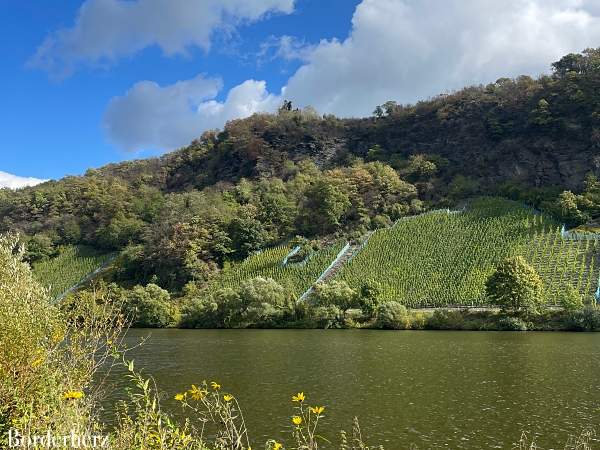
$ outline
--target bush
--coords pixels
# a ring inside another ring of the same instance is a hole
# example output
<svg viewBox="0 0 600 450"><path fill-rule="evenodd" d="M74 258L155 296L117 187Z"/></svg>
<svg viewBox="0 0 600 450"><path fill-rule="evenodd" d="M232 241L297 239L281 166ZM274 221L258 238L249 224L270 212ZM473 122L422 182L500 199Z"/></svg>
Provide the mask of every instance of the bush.
<svg viewBox="0 0 600 450"><path fill-rule="evenodd" d="M382 304L377 307L376 314L376 327L384 329L409 329L411 325L410 316L406 307L395 301L391 301Z"/></svg>
<svg viewBox="0 0 600 450"><path fill-rule="evenodd" d="M570 285L566 285L564 289L559 295L559 304L563 307L565 311L576 311L582 309L584 306L583 297L577 289Z"/></svg>
<svg viewBox="0 0 600 450"><path fill-rule="evenodd" d="M502 309L515 311L522 310L536 310L539 306L543 304L543 287L541 279L533 267L530 266L524 258L520 256L505 259L488 279L486 283L486 292L488 296L494 304L499 305Z"/></svg>
<svg viewBox="0 0 600 450"><path fill-rule="evenodd" d="M596 306L587 306L580 310L570 312L566 320L566 325L567 329L577 331L600 331L600 309Z"/></svg>
<svg viewBox="0 0 600 450"><path fill-rule="evenodd" d="M381 287L378 283L374 282L368 282L361 287L359 300L358 302L358 306L367 317L373 317L377 308L382 301L382 291Z"/></svg>
<svg viewBox="0 0 600 450"><path fill-rule="evenodd" d="M465 329L465 318L463 312L455 310L436 309L427 321L426 328L430 329L447 330L460 330Z"/></svg>
<svg viewBox="0 0 600 450"><path fill-rule="evenodd" d="M526 323L521 319L516 317L512 317L503 317L498 320L498 329L504 331L527 331L528 328Z"/></svg>
<svg viewBox="0 0 600 450"><path fill-rule="evenodd" d="M316 307L311 309L310 316L314 320L317 327L328 329L329 328L342 328L344 325L344 315L342 311L337 306L333 305L329 305L327 306L322 306Z"/></svg>
<svg viewBox="0 0 600 450"><path fill-rule="evenodd" d="M344 281L337 281L335 280L328 283L319 283L315 285L314 291L312 298L316 306L328 306L332 305L337 306L340 310L344 311L355 306L357 302L357 293Z"/></svg>
<svg viewBox="0 0 600 450"><path fill-rule="evenodd" d="M171 302L170 295L167 291L154 284L149 284L146 286L136 286L132 290L125 293L126 299L125 303L128 310L133 313L132 322L134 326L139 327L161 328L176 325L179 320L179 313L177 307Z"/></svg>

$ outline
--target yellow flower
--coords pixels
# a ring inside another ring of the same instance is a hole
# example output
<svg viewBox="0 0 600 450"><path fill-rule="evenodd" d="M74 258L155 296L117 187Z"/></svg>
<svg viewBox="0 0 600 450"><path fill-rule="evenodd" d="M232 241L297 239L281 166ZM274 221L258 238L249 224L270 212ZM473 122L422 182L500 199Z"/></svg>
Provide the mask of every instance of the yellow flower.
<svg viewBox="0 0 600 450"><path fill-rule="evenodd" d="M200 389L196 386L192 384L192 388L188 391L193 399L197 401L201 400L207 393L206 390Z"/></svg>
<svg viewBox="0 0 600 450"><path fill-rule="evenodd" d="M282 444L278 442L274 442L273 445L272 450L280 450L284 447L283 446Z"/></svg>
<svg viewBox="0 0 600 450"><path fill-rule="evenodd" d="M36 368L44 363L46 357L42 356L33 361L31 365L33 367L31 368Z"/></svg>
<svg viewBox="0 0 600 450"><path fill-rule="evenodd" d="M310 410L313 413L317 415L319 415L323 413L325 409L325 407L321 406L319 407L311 407Z"/></svg>
<svg viewBox="0 0 600 450"><path fill-rule="evenodd" d="M298 416L293 416L291 420L294 425L299 426L302 422L302 418Z"/></svg>
<svg viewBox="0 0 600 450"><path fill-rule="evenodd" d="M227 402L231 401L233 398L233 396L228 394L227 394L223 396L224 400Z"/></svg>
<svg viewBox="0 0 600 450"><path fill-rule="evenodd" d="M66 392L65 392L62 397L65 400L76 400L80 399L84 397L84 393L81 391L76 391L70 390Z"/></svg>
<svg viewBox="0 0 600 450"><path fill-rule="evenodd" d="M180 402L185 400L186 396L186 394L184 393L177 393L174 398L176 401L180 401Z"/></svg>
<svg viewBox="0 0 600 450"><path fill-rule="evenodd" d="M211 387L215 390L219 390L221 387L221 385L214 381L212 382L211 383Z"/></svg>
<svg viewBox="0 0 600 450"><path fill-rule="evenodd" d="M300 392L292 397L292 401L295 402L303 402L305 399L305 394L302 392Z"/></svg>

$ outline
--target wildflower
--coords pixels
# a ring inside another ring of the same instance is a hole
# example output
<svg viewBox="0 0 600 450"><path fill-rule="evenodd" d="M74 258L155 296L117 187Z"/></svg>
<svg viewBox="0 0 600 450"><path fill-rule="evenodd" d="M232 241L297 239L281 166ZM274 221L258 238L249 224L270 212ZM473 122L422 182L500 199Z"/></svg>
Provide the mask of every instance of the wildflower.
<svg viewBox="0 0 600 450"><path fill-rule="evenodd" d="M214 381L212 383L211 381L211 386L214 390L218 390L221 389L221 385Z"/></svg>
<svg viewBox="0 0 600 450"><path fill-rule="evenodd" d="M284 447L283 446L282 444L278 442L274 442L273 445L272 450L280 450Z"/></svg>
<svg viewBox="0 0 600 450"><path fill-rule="evenodd" d="M174 398L176 401L180 401L180 402L185 400L186 396L186 394L184 393L177 393Z"/></svg>
<svg viewBox="0 0 600 450"><path fill-rule="evenodd" d="M84 397L84 393L81 391L76 391L70 390L66 392L65 392L62 397L65 400L76 400L80 399Z"/></svg>
<svg viewBox="0 0 600 450"><path fill-rule="evenodd" d="M302 418L299 416L296 416L292 417L292 423L297 426L299 426L302 422Z"/></svg>
<svg viewBox="0 0 600 450"><path fill-rule="evenodd" d="M196 386L192 384L192 388L188 391L191 395L192 399L198 401L202 399L207 393L204 389L200 389Z"/></svg>
<svg viewBox="0 0 600 450"><path fill-rule="evenodd" d="M305 394L302 392L300 392L292 397L292 401L295 402L303 402L305 399Z"/></svg>
<svg viewBox="0 0 600 450"><path fill-rule="evenodd" d="M45 360L45 357L43 356L34 360L31 365L33 367L31 368L36 368L41 365L42 365Z"/></svg>
<svg viewBox="0 0 600 450"><path fill-rule="evenodd" d="M227 394L223 396L224 400L227 402L231 401L233 398L233 396L229 394Z"/></svg>
<svg viewBox="0 0 600 450"><path fill-rule="evenodd" d="M311 407L310 410L313 413L317 415L319 415L323 413L325 409L325 407L321 406L319 407Z"/></svg>

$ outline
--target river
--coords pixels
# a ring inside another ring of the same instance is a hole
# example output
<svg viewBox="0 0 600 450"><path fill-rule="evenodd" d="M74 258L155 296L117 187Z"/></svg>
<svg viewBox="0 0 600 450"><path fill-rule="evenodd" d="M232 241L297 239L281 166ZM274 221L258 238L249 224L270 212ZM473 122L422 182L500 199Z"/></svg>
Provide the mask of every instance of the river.
<svg viewBox="0 0 600 450"><path fill-rule="evenodd" d="M269 437L289 441L289 419L292 414L291 394L304 390L309 405L326 405L323 435L337 444L339 428L350 430L353 416L358 416L364 433L371 445L382 444L388 450L403 449L415 444L419 449L434 448L471 449L494 448L510 449L524 430L538 436L540 448L561 448L568 436L597 423L600 415L600 334L558 333L326 330L138 330L129 331L126 341L130 346L147 337L144 345L131 351L129 355L146 374L152 375L165 394L163 407L178 414L180 409L171 396L204 379L220 381L225 391L235 394L243 408L256 448ZM109 380L118 387L125 383L122 371L110 373ZM110 405L119 395L113 394L105 403Z"/></svg>

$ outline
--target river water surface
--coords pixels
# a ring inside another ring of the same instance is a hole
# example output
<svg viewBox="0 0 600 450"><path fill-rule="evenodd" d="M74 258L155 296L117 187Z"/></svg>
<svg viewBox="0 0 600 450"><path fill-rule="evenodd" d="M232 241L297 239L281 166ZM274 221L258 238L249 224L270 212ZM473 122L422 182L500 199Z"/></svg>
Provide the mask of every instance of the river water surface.
<svg viewBox="0 0 600 450"><path fill-rule="evenodd" d="M257 448L269 437L289 441L289 419L292 414L291 394L304 390L309 405L326 405L323 434L337 444L339 428L350 430L353 416L358 416L364 433L372 445L381 444L388 450L405 449L414 444L420 448L482 449L493 448L511 449L523 430L537 436L541 448L561 448L568 436L600 423L600 334L555 333L328 330L131 330L126 340L131 345L148 336L146 343L129 354L139 368L156 379L158 386L168 394L162 406L177 414L179 409L172 395L204 380L218 380L226 391L236 395L244 410L249 429ZM109 378L117 387L125 385L122 372L114 371ZM112 395L107 405L118 397Z"/></svg>

